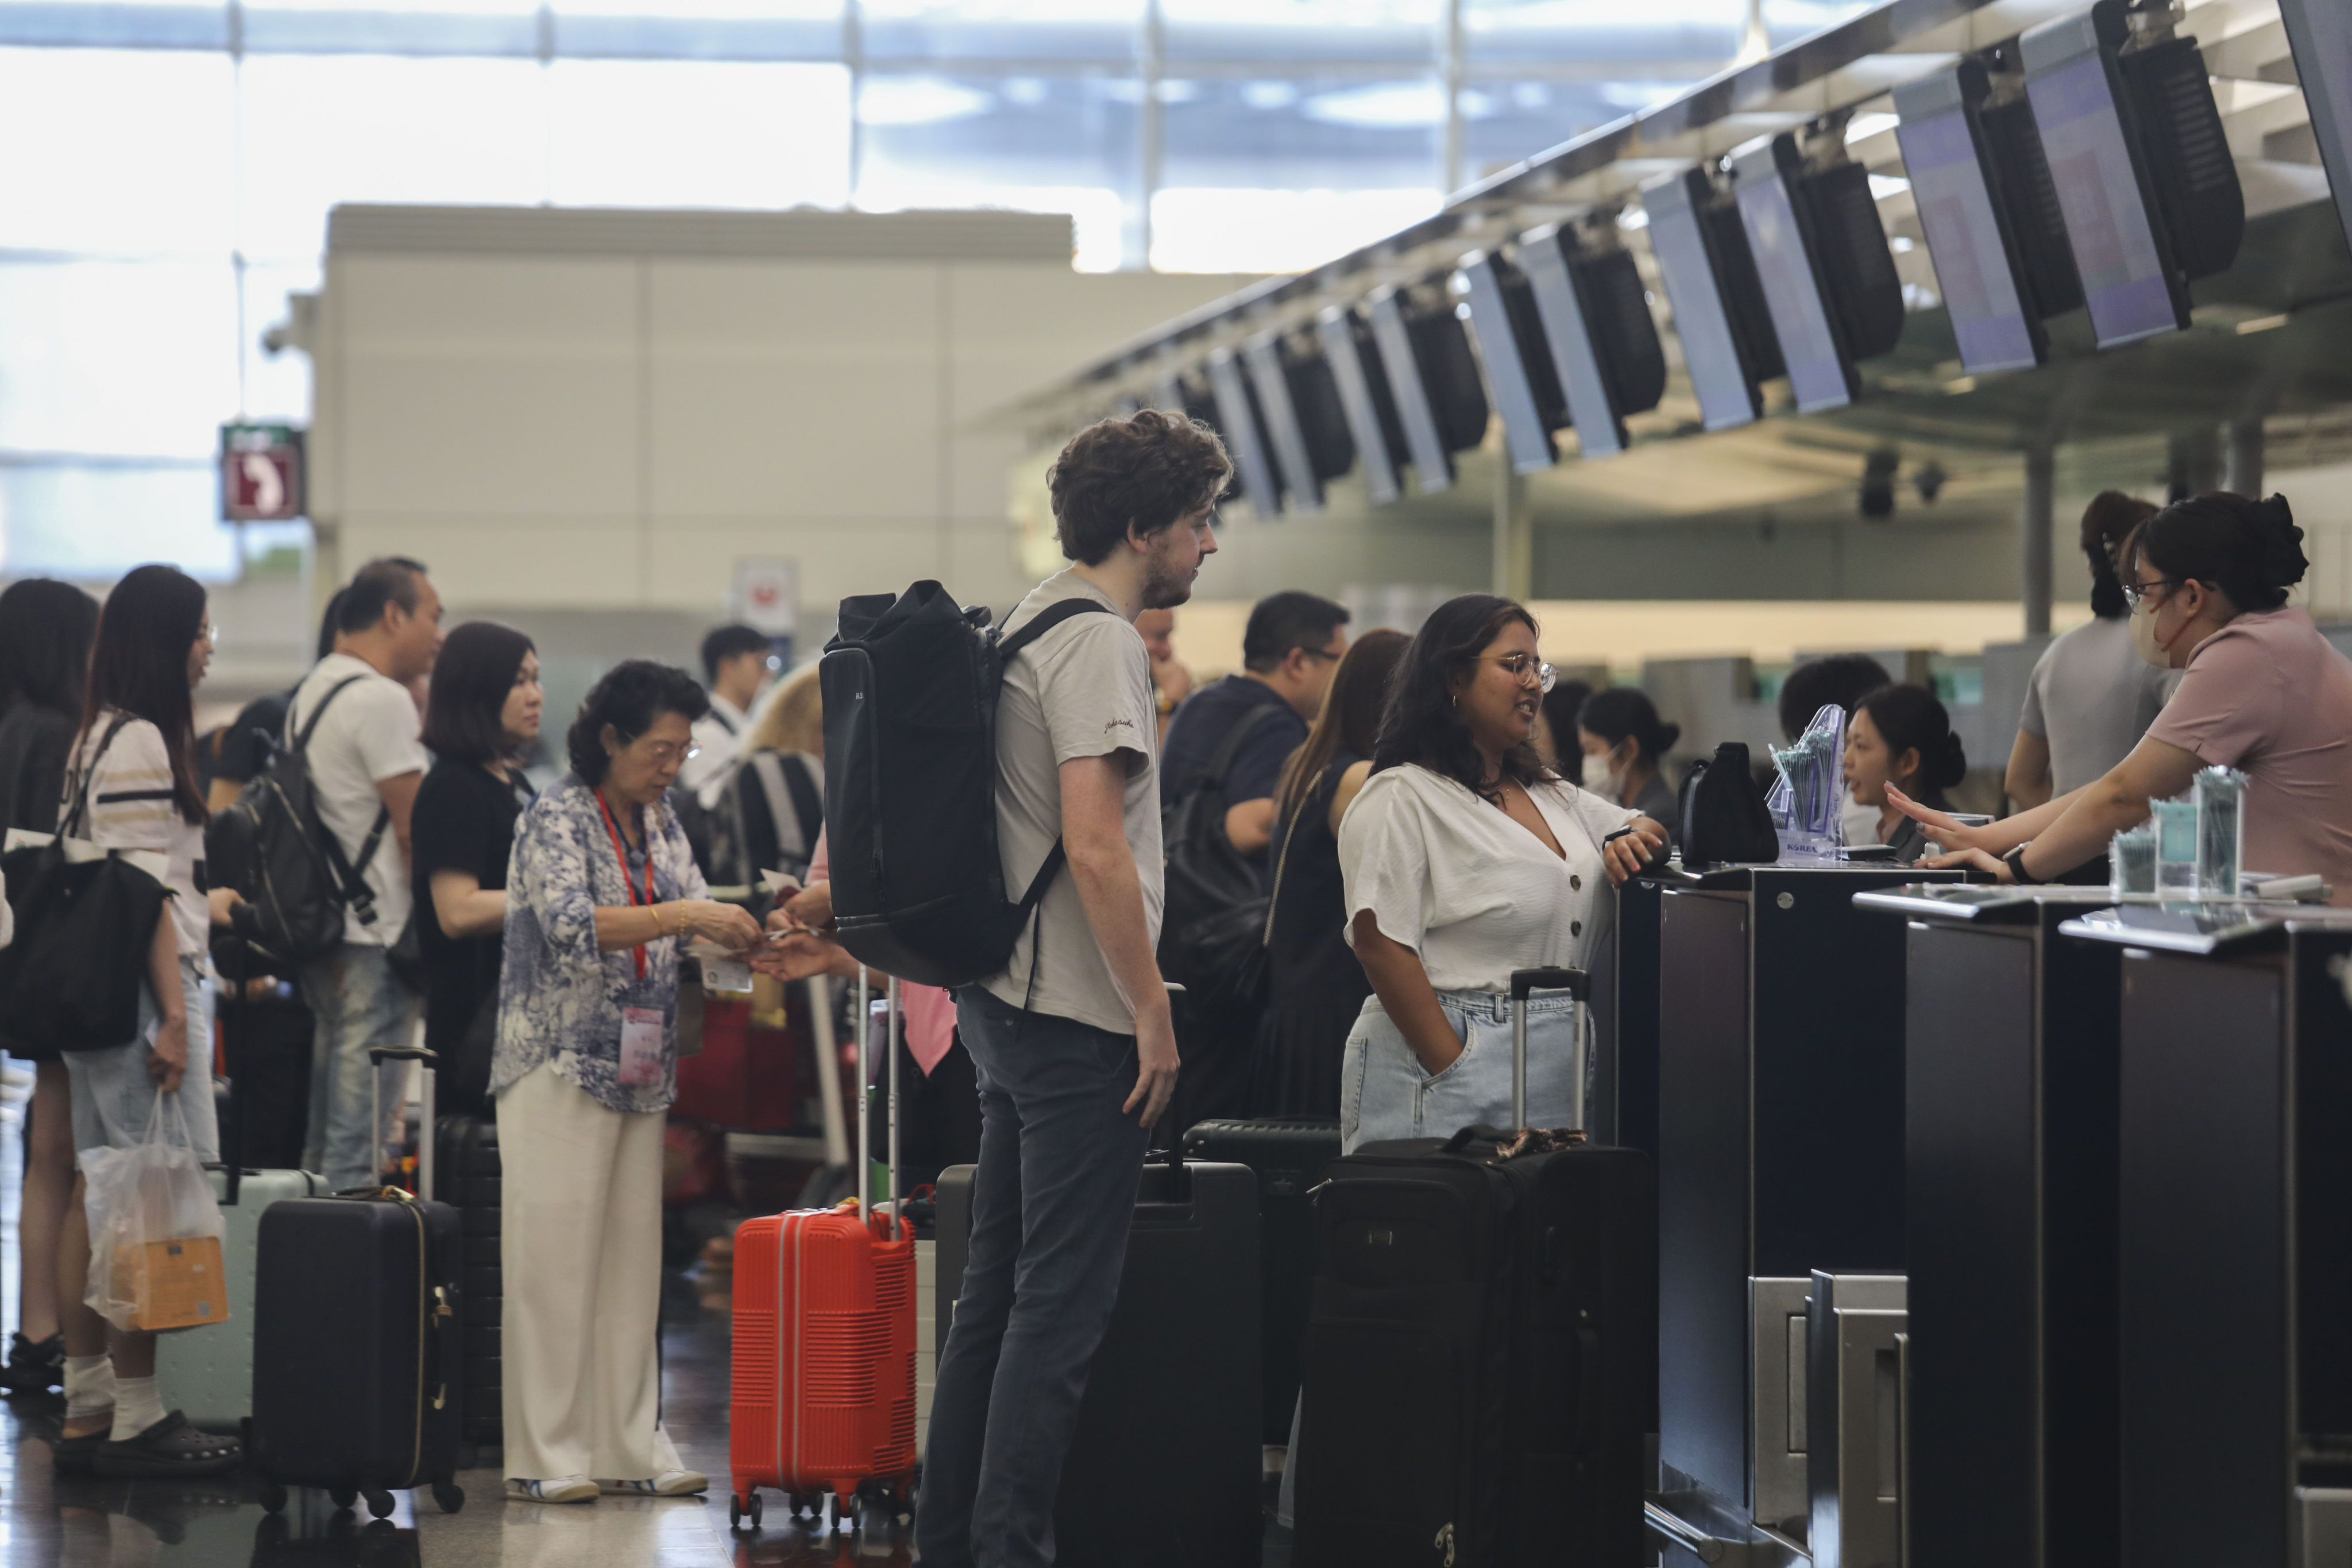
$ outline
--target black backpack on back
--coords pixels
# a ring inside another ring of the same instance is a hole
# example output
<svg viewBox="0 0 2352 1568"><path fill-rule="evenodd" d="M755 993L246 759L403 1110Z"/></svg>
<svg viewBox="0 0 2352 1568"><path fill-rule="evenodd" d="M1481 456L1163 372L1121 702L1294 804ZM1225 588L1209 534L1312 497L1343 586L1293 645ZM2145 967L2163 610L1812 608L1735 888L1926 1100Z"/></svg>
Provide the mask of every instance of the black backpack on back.
<svg viewBox="0 0 2352 1568"><path fill-rule="evenodd" d="M1765 804L1764 795L1751 773L1747 745L1739 742L1719 743L1711 761L1695 763L1684 783L1679 799L1681 852L1685 866L1718 863L1769 863L1779 858L1780 842Z"/></svg>
<svg viewBox="0 0 2352 1568"><path fill-rule="evenodd" d="M214 816L205 834L208 884L234 889L246 901L236 908L234 935L215 933L215 957L224 941L242 942L259 954L248 972L288 973L292 968L332 951L344 938L346 908L357 907L372 919L373 897L362 876L390 825L389 811L382 810L364 842L355 868L319 815L314 783L307 763L307 744L336 697L362 677L352 676L328 689L289 745L279 750L227 809ZM229 973L248 973L240 961Z"/></svg>
<svg viewBox="0 0 2352 1568"><path fill-rule="evenodd" d="M1164 810L1163 835L1166 849L1163 921L1157 958L1164 978L1185 985L1188 1002L1255 1004L1263 1001L1267 971L1265 942L1270 895L1255 867L1234 847L1224 826L1229 805L1223 782L1243 742L1275 710L1262 703L1238 717L1201 770Z"/></svg>
<svg viewBox="0 0 2352 1568"><path fill-rule="evenodd" d="M841 601L836 636L827 644L820 667L825 732L825 805L835 919L841 944L861 962L905 980L951 988L1003 971L1023 928L1066 861L1058 840L1017 903L1006 898L997 836L995 710L1004 665L1029 643L1076 614L1111 611L1093 599L1066 599L1047 606L1017 631L1001 638L984 608L962 609L939 583L923 580L898 595L860 595Z"/></svg>

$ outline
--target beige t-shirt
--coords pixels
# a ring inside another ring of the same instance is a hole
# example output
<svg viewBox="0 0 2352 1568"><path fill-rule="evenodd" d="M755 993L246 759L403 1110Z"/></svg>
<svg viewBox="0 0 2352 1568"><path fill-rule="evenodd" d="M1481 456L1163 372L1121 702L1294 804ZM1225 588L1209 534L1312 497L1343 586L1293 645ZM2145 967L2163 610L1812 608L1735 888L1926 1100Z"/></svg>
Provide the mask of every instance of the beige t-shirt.
<svg viewBox="0 0 2352 1568"><path fill-rule="evenodd" d="M1034 588L1003 623L1009 635L1049 605L1071 597L1091 598L1112 613L1075 615L1023 649L1005 668L997 710L999 846L1008 899L1021 898L1061 834L1060 764L1072 759L1116 754L1125 765L1124 829L1138 863L1150 938L1156 946L1161 914L1164 868L1157 771L1157 704L1145 643L1109 596L1069 569ZM1118 1034L1134 1034L1134 1010L1115 984L1067 869L1057 874L1003 972L981 982L991 994L1013 1006L1069 1018Z"/></svg>

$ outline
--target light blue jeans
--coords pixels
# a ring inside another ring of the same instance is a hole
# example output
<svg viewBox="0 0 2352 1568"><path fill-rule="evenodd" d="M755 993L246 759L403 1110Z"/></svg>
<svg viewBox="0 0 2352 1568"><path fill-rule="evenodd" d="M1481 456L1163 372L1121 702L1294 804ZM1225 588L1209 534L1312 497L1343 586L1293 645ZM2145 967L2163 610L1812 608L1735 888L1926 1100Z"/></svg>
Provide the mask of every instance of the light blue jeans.
<svg viewBox="0 0 2352 1568"><path fill-rule="evenodd" d="M382 1176L382 1152L388 1127L396 1113L407 1064L390 1061L376 1070L372 1094L370 1048L413 1045L418 1002L417 995L394 975L383 948L347 942L301 970L301 989L315 1019L314 1050L304 1165L323 1175L333 1192L376 1184ZM383 1121L371 1128L371 1104Z"/></svg>
<svg viewBox="0 0 2352 1568"><path fill-rule="evenodd" d="M130 1148L144 1142L159 1095L148 1064L161 1016L150 990L142 984L140 993L140 1036L118 1047L63 1053L69 1081L73 1143L77 1152L101 1147ZM187 1056L182 1083L174 1097L184 1118L189 1144L205 1163L219 1160L214 1087L211 991L205 960L184 954L178 961L187 1023Z"/></svg>
<svg viewBox="0 0 2352 1568"><path fill-rule="evenodd" d="M1448 1136L1467 1125L1506 1126L1512 1121L1512 1026L1508 994L1440 991L1437 997L1465 1049L1453 1064L1436 1075L1427 1073L1376 997L1368 997L1345 1045L1340 1085L1342 1152L1350 1152L1365 1142ZM1588 1030L1588 1011L1565 992L1538 994L1528 1001L1527 1125L1550 1129L1570 1124L1571 1075L1579 1033ZM1592 1052L1585 1051L1588 1096L1591 1081Z"/></svg>

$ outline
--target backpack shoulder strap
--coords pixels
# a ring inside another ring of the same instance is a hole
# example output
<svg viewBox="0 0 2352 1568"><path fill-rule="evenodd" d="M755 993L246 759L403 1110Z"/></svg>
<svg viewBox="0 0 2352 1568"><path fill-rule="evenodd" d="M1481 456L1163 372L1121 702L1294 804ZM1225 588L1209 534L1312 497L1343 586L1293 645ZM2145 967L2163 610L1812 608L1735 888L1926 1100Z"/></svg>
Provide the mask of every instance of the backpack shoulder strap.
<svg viewBox="0 0 2352 1568"><path fill-rule="evenodd" d="M74 769L75 793L71 807L58 824L58 836L61 839L73 837L75 827L81 824L87 814L90 788L100 764L118 735L133 717L127 712L118 711L87 765Z"/></svg>
<svg viewBox="0 0 2352 1568"><path fill-rule="evenodd" d="M824 811L821 791L812 777L808 757L801 753L780 755L778 763L801 834L801 854L812 853L824 822Z"/></svg>
<svg viewBox="0 0 2352 1568"><path fill-rule="evenodd" d="M1212 782L1222 789L1226 775L1244 742L1273 715L1276 704L1260 702L1234 723L1206 763L1199 777Z"/></svg>
<svg viewBox="0 0 2352 1568"><path fill-rule="evenodd" d="M294 741L294 750L306 751L315 731L336 697L365 677L353 674L339 681L322 696L312 714L305 721ZM289 722L292 721L292 705L289 701Z"/></svg>
<svg viewBox="0 0 2352 1568"><path fill-rule="evenodd" d="M1018 630L1003 636L997 644L1000 661L1007 663L1021 651L1049 630L1077 615L1088 613L1114 614L1110 607L1089 598L1073 598L1057 601L1043 609Z"/></svg>

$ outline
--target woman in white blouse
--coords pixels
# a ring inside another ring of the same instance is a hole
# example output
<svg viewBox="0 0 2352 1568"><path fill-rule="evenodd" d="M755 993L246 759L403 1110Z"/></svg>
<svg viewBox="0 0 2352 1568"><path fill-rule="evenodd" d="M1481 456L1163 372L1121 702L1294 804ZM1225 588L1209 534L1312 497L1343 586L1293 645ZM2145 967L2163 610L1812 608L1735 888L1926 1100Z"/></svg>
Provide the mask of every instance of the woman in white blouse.
<svg viewBox="0 0 2352 1568"><path fill-rule="evenodd" d="M1661 824L1580 789L1546 767L1530 743L1538 706L1554 674L1538 658L1536 621L1509 599L1472 594L1444 604L1421 628L1395 679L1369 780L1348 809L1339 834L1351 943L1374 988L1346 1046L1341 1090L1342 1143L1451 1134L1463 1126L1509 1120L1512 1079L1509 975L1516 970L1555 965L1586 968L1613 913L1612 884L1629 877L1667 837ZM1532 1126L1564 1126L1570 1112L1576 1008L1562 993L1529 999L1528 1110Z"/></svg>

